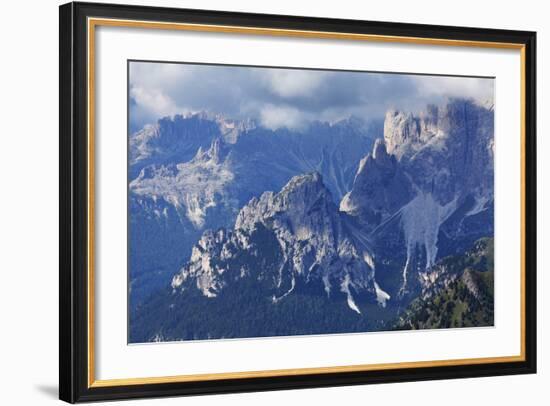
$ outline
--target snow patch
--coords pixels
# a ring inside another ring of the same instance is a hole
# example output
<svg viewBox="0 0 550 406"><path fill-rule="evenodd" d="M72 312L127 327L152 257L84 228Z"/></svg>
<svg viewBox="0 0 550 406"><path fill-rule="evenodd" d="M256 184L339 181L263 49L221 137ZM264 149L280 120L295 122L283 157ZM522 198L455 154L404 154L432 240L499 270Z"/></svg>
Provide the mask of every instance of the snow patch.
<svg viewBox="0 0 550 406"><path fill-rule="evenodd" d="M439 229L441 225L456 209L456 198L445 205L440 205L433 197L431 193L427 193L419 192L416 197L401 209L401 221L404 233L406 243L407 257L403 272L403 282L400 293L405 290L411 257L417 247L424 248L426 257L425 269L428 269L435 264L438 249L437 245Z"/></svg>
<svg viewBox="0 0 550 406"><path fill-rule="evenodd" d="M488 196L477 196L476 195L475 200L473 207L465 214L465 217L472 216L477 214L485 210L486 210L486 204L490 201L490 197Z"/></svg>
<svg viewBox="0 0 550 406"><path fill-rule="evenodd" d="M327 295L327 297L330 297L331 287L329 277L326 273L325 275L323 275L322 279L324 287L324 289Z"/></svg>
<svg viewBox="0 0 550 406"><path fill-rule="evenodd" d="M386 301L390 299L391 297L388 293L381 289L377 282L375 281L374 280L374 285L377 298L377 301L379 305L385 308L386 306Z"/></svg>
<svg viewBox="0 0 550 406"><path fill-rule="evenodd" d="M272 297L272 301L273 303L277 303L292 292L294 290L296 282L294 276L293 277L291 281L291 286L289 290L282 295L278 297L274 296Z"/></svg>
<svg viewBox="0 0 550 406"><path fill-rule="evenodd" d="M372 256L370 253L365 251L364 253L363 251L363 257L364 261L368 264L371 269L375 269L375 265L374 260Z"/></svg>
<svg viewBox="0 0 550 406"><path fill-rule="evenodd" d="M347 295L347 303L350 308L351 309L359 314L361 314L361 312L356 304L350 291L349 287L351 280L349 274L346 274L341 284L341 291Z"/></svg>
<svg viewBox="0 0 550 406"><path fill-rule="evenodd" d="M351 203L350 194L349 192L345 194L340 203L339 210L342 212L352 212L357 209L357 206Z"/></svg>

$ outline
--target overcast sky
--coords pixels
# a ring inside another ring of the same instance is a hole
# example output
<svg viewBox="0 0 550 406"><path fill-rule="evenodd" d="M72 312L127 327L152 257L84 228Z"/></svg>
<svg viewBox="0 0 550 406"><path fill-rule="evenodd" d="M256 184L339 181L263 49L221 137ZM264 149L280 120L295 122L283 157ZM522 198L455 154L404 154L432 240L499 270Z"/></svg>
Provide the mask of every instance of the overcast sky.
<svg viewBox="0 0 550 406"><path fill-rule="evenodd" d="M159 118L180 113L203 111L223 114L231 118L251 118L272 129L286 127L298 129L313 120L334 122L354 115L364 118L382 117L387 109L392 108L415 112L422 110L429 103L443 103L447 97L462 97L473 98L482 102L493 100L494 80L490 79L354 72L238 67L164 63L130 62L130 121L131 131L135 131L149 123L155 123Z"/></svg>

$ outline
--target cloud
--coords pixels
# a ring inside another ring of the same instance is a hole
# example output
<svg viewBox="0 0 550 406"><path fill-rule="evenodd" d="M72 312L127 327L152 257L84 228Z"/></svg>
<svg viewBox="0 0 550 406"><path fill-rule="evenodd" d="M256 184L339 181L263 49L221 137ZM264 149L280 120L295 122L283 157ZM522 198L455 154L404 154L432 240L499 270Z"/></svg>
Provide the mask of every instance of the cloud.
<svg viewBox="0 0 550 406"><path fill-rule="evenodd" d="M327 73L318 71L302 70L276 69L270 69L266 74L271 91L275 94L283 98L306 97L313 97L317 89L322 85L324 80L326 79Z"/></svg>
<svg viewBox="0 0 550 406"><path fill-rule="evenodd" d="M135 131L148 123L153 123L159 118L176 114L203 110L222 114L234 118L253 118L270 128L300 128L309 122L316 120L333 122L353 115L365 118L381 118L389 107L417 112L430 103L441 103L448 97L466 97L484 101L493 97L494 81L490 79L356 72L267 68L166 63L130 62L130 119L131 131Z"/></svg>
<svg viewBox="0 0 550 406"><path fill-rule="evenodd" d="M155 116L177 113L179 109L171 98L158 89L150 89L143 87L133 87L130 91L130 96L135 104L140 106L149 111Z"/></svg>
<svg viewBox="0 0 550 406"><path fill-rule="evenodd" d="M263 126L267 128L274 129L285 127L292 129L299 129L303 127L305 121L303 116L300 111L292 107L267 104L260 110L260 121Z"/></svg>
<svg viewBox="0 0 550 406"><path fill-rule="evenodd" d="M494 98L494 80L481 78L455 77L413 76L412 79L416 82L420 93L422 93L427 97L439 96L442 97L467 97L482 101L490 100Z"/></svg>

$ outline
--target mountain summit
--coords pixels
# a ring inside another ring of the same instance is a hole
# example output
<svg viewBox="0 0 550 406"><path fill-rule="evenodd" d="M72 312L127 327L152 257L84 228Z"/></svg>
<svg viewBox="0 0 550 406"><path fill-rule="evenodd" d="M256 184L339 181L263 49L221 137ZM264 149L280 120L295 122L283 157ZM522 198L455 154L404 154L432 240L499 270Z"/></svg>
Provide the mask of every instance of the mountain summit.
<svg viewBox="0 0 550 406"><path fill-rule="evenodd" d="M129 231L130 247L131 308L135 308L141 300L163 284L167 285L176 270L189 260L193 246L207 229L232 228L239 212L252 199L267 191L280 191L294 176L315 171L323 176L323 183L337 201L350 189L359 162L364 151L371 148L376 133L381 131L382 123L368 122L355 118L332 124L316 122L300 133L284 129L274 131L260 127L249 120L237 121L211 114L189 114L160 119L155 126L148 126L130 137L129 197L130 219Z"/></svg>
<svg viewBox="0 0 550 406"><path fill-rule="evenodd" d="M491 323L492 313L467 314L467 309L447 320L429 307L432 322L421 321L425 312L421 302L428 291L444 300L447 286L468 296L460 306L486 304L486 297L477 297L480 285L489 298L493 279L470 271L462 276L467 263L482 272L493 269L490 252L465 260L475 246L491 247L494 225L494 109L465 99L452 99L445 106L429 106L420 114L389 110L382 125L370 125L356 118L333 124L313 123L306 132L296 133L286 129L273 131L255 125L237 124L194 115L161 120L156 128L135 134L130 173L137 173L130 183L131 309L131 342L142 341L264 336L383 330L405 325L445 325L463 320ZM405 311L408 316L396 324L391 324ZM475 277L484 283L471 283Z"/></svg>
<svg viewBox="0 0 550 406"><path fill-rule="evenodd" d="M443 107L428 106L427 111L417 115L394 111L387 112L384 127L384 138L376 141L373 152L361 160L352 188L343 198L339 208L355 218L374 243L374 249L383 264L392 263L392 267L383 265L378 275L384 275L390 280L400 279L399 289L390 291L396 299L418 294L418 274L433 266L437 258L462 252L480 237L492 235L493 231L494 170L493 111L468 100L454 99Z"/></svg>
<svg viewBox="0 0 550 406"><path fill-rule="evenodd" d="M216 232L207 231L193 249L191 260L171 282L174 289L199 289L207 298L223 294L223 288L234 281L243 278L252 278L258 281L258 289L262 289L276 303L295 290L324 292L328 298L344 295L349 308L361 314L358 299L369 302L382 301L387 297L376 284L371 253L366 245L355 238L346 225L319 173L314 173L293 177L279 193L266 192L258 199L254 198L240 210L233 231L221 229Z"/></svg>

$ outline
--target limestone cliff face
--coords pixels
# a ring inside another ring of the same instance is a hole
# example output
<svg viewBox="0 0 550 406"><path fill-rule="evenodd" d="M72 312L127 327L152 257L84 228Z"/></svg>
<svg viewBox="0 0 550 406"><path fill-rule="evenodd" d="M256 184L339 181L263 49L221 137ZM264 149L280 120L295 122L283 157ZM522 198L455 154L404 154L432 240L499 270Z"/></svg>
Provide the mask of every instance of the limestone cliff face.
<svg viewBox="0 0 550 406"><path fill-rule="evenodd" d="M441 202L448 202L458 194L475 193L479 196L492 194L493 188L494 140L494 115L492 107L487 108L469 100L453 99L442 107L428 106L425 112L415 116L401 112L391 111L387 113L384 126L384 141L388 153L396 157L415 184L424 192L434 193Z"/></svg>
<svg viewBox="0 0 550 406"><path fill-rule="evenodd" d="M494 170L494 115L493 110L468 100L456 99L442 107L428 106L426 111L416 116L409 113L390 111L386 114L383 140L377 140L373 152L362 160L357 172L352 189L341 202L340 209L356 219L368 233L375 246L375 252L379 258L384 256L401 270L401 284L395 295L402 298L419 287L419 274L434 265L435 261L442 256L457 253L482 236L492 235L493 230Z"/></svg>
<svg viewBox="0 0 550 406"><path fill-rule="evenodd" d="M173 289L200 289L206 297L214 297L234 280L244 278L255 278L261 281L258 286L272 296L274 302L281 300L296 289L306 289L324 291L327 297L344 295L351 310L361 313L361 302L384 302L388 297L376 283L371 253L367 245L354 237L317 172L294 177L279 193L266 192L258 199L252 199L239 213L233 230L229 231L222 229L215 232L207 231L194 248L191 260L172 280Z"/></svg>
<svg viewBox="0 0 550 406"><path fill-rule="evenodd" d="M239 123L199 115L159 121L158 125L135 135L131 141L131 168L140 168L130 185L131 238L143 239L131 244L136 250L134 270L145 264L152 265L142 272L165 272L167 285L171 279L171 297L197 297L210 303L224 303L223 293L243 287L242 300L252 295L264 305L294 303L291 299L314 300L327 306L339 303L345 313L364 319L369 311L397 312L439 280L447 280L446 268L436 265L446 256L464 254L478 239L493 235L494 165L493 109L467 100L455 99L442 106L429 106L419 115L389 110L375 142L366 136L364 122L353 119L338 124L316 123L303 134L294 134L287 130L273 131L257 127L248 122ZM149 264L140 255L149 251L157 254ZM158 266L158 257L168 259L163 267Z"/></svg>
<svg viewBox="0 0 550 406"><path fill-rule="evenodd" d="M131 302L136 304L161 285L167 285L176 270L190 258L192 249L205 230L222 228L231 229L241 208L252 199L267 191L278 192L294 176L317 170L323 177L323 183L337 202L351 187L358 164L365 151L371 149L375 132L380 133L382 121L369 122L354 117L335 123L313 123L299 133L293 130L282 129L275 131L259 126L251 120L233 120L222 116L205 113L195 113L164 118L131 135L129 141L130 275L132 287Z"/></svg>
<svg viewBox="0 0 550 406"><path fill-rule="evenodd" d="M320 174L313 172L293 177L279 192L269 191L251 199L237 213L234 226L205 232L193 249L191 259L173 279L172 286L176 289L198 288L206 297L215 297L233 280L244 278L258 278L263 289L277 301L292 293L295 289L315 286L329 297L336 294L345 295L350 309L361 313L361 303L377 301L384 306L388 299L405 302L425 288L425 276L442 256L459 253L480 237L492 234L493 196L493 110L470 101L456 99L441 107L428 106L426 111L417 115L393 111L386 113L383 139L376 140L371 152L360 160L349 192L344 195L338 206ZM192 162L208 162L208 168L218 168L228 161L221 144L215 142L207 152L200 152ZM217 207L228 201L223 192L232 183L228 181L210 195L220 200L212 205ZM200 189L203 194L216 182L208 181ZM239 167L233 154L231 168Z"/></svg>
<svg viewBox="0 0 550 406"><path fill-rule="evenodd" d="M378 139L375 143L373 152L361 160L351 192L345 195L340 204L340 210L358 218L364 231L369 232L410 201L414 192L410 181L407 177L395 155L388 155L384 140Z"/></svg>

